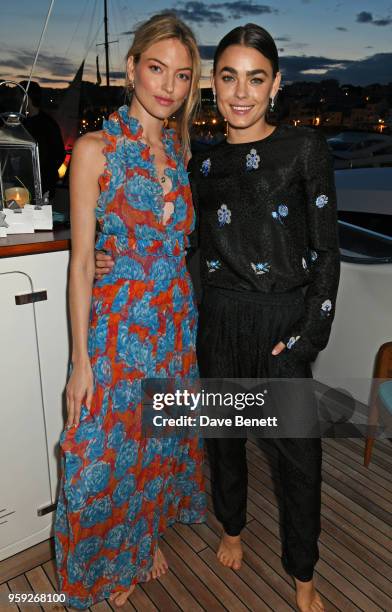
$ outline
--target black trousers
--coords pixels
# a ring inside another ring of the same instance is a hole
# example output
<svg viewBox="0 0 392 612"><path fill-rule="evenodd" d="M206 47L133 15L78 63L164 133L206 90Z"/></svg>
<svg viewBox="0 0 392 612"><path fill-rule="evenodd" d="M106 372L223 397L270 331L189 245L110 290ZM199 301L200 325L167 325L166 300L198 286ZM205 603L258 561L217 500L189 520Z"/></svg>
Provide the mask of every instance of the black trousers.
<svg viewBox="0 0 392 612"><path fill-rule="evenodd" d="M309 363L297 362L294 370L286 367L288 355L273 356L271 352L274 345L290 332L291 326L303 315L304 301L301 290L283 294L268 294L241 292L209 287L205 291L199 315L197 354L200 373L203 378L285 378L292 376L299 378L312 378L311 369ZM282 561L286 570L299 580L307 581L312 579L314 567L319 557L317 541L320 533L321 489L321 438L282 438L271 440L277 448L281 495L280 503L282 540ZM238 535L246 524L247 484L246 438L220 439L206 439L210 464L214 510L226 533L230 535Z"/></svg>

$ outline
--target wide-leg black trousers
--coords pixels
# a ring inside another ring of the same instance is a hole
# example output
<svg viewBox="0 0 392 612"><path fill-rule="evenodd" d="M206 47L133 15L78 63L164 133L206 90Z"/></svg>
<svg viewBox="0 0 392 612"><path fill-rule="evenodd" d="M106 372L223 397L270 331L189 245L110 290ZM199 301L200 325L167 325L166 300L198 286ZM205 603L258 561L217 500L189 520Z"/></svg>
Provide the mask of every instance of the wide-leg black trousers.
<svg viewBox="0 0 392 612"><path fill-rule="evenodd" d="M272 349L290 330L295 322L304 314L304 298L301 290L282 294L268 294L232 291L213 287L206 289L200 309L197 346L198 361L201 377L206 378L312 378L310 363L299 362L287 368L287 355L272 356ZM282 438L271 440L277 446L281 496L282 561L286 570L299 580L307 581L312 579L314 567L319 557L317 541L320 533L321 458L321 438ZM226 533L230 535L238 535L246 524L247 490L246 438L226 439L206 439L210 464L214 510Z"/></svg>

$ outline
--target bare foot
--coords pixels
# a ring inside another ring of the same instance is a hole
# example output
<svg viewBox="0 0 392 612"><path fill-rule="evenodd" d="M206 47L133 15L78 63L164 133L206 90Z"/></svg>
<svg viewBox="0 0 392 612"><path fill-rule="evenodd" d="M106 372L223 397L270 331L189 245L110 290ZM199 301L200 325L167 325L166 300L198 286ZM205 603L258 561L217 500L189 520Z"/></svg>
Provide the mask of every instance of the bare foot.
<svg viewBox="0 0 392 612"><path fill-rule="evenodd" d="M224 533L221 540L219 548L217 552L217 557L220 562L223 566L229 567L235 570L239 570L241 566L242 556L243 558L243 553L240 535L236 536L229 536L228 534Z"/></svg>
<svg viewBox="0 0 392 612"><path fill-rule="evenodd" d="M325 608L322 601L320 596L317 592L315 588L313 580L306 582L299 581L295 577L296 595L296 601L299 612L325 612Z"/></svg>
<svg viewBox="0 0 392 612"><path fill-rule="evenodd" d="M164 555L158 546L155 553L153 561L153 565L151 571L151 577L154 579L158 578L166 573L168 569L168 564Z"/></svg>
<svg viewBox="0 0 392 612"><path fill-rule="evenodd" d="M109 597L109 602L114 603L115 607L120 607L124 606L128 598L132 593L137 585L132 585L130 589L126 591L118 591L111 593Z"/></svg>

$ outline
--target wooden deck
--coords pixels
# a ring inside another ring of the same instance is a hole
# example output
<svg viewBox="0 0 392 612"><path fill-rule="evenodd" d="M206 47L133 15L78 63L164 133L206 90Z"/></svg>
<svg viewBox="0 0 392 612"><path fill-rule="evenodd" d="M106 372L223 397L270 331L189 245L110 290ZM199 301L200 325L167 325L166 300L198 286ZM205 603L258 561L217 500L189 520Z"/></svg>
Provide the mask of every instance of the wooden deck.
<svg viewBox="0 0 392 612"><path fill-rule="evenodd" d="M248 524L243 536L245 547L245 561L240 572L236 573L219 565L215 557L220 528L210 511L207 525L188 527L179 525L167 532L162 547L170 566L170 572L161 579L136 588L124 610L172 612L181 610L217 612L227 610L231 612L254 611L286 612L294 609L294 593L291 580L281 567L277 500L275 496L272 477L276 460L273 450L262 443L262 450L253 442L248 442L249 484ZM377 441L369 470L362 467L364 440L324 440L322 531L316 579L328 612L392 611L392 540L391 536L392 480L392 445L388 442ZM49 540L0 563L0 601L4 602L4 595L10 592L56 593L57 589L53 556L53 542ZM90 608L95 612L110 612L111 606L105 601ZM61 605L47 604L41 610L65 610ZM2 604L0 612L12 610L12 606ZM21 606L19 610L28 612L31 606Z"/></svg>

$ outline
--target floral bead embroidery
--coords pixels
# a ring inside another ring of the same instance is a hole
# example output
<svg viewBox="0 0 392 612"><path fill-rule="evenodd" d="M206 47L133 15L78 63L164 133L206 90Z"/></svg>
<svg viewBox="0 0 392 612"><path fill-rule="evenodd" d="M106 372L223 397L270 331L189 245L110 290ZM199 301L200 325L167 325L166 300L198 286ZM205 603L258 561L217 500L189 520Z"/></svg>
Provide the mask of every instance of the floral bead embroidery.
<svg viewBox="0 0 392 612"><path fill-rule="evenodd" d="M328 202L328 196L323 194L321 195L320 195L316 198L316 202L315 203L318 208L323 208Z"/></svg>
<svg viewBox="0 0 392 612"><path fill-rule="evenodd" d="M217 212L219 224L220 227L222 227L226 224L230 224L231 222L231 212L228 208L226 204L222 204L220 208L219 208Z"/></svg>
<svg viewBox="0 0 392 612"><path fill-rule="evenodd" d="M211 261L206 260L206 264L208 269L208 272L211 273L216 271L220 269L221 265L221 262L218 260L209 260Z"/></svg>
<svg viewBox="0 0 392 612"><path fill-rule="evenodd" d="M297 342L300 337L301 336L295 336L297 337L291 336L293 337L290 337L287 343L286 347L287 349L291 349L293 345Z"/></svg>
<svg viewBox="0 0 392 612"><path fill-rule="evenodd" d="M283 224L283 218L287 217L288 215L288 208L285 204L280 204L277 211L273 211L271 216L275 219L279 220L280 223Z"/></svg>
<svg viewBox="0 0 392 612"><path fill-rule="evenodd" d="M312 263L316 261L318 257L318 253L314 250L311 250L310 253L311 261Z"/></svg>
<svg viewBox="0 0 392 612"><path fill-rule="evenodd" d="M266 273L270 271L270 264L267 262L260 262L258 263L251 263L251 266L256 275L261 275Z"/></svg>
<svg viewBox="0 0 392 612"><path fill-rule="evenodd" d="M204 160L201 165L201 172L203 175L204 176L208 176L209 173L211 168L211 159L209 158L205 160Z"/></svg>
<svg viewBox="0 0 392 612"><path fill-rule="evenodd" d="M308 270L308 266L305 258L303 256L302 259L302 266L304 270Z"/></svg>
<svg viewBox="0 0 392 612"><path fill-rule="evenodd" d="M247 154L246 159L246 169L249 170L257 169L259 167L260 157L257 153L256 149L252 148L249 154Z"/></svg>
<svg viewBox="0 0 392 612"><path fill-rule="evenodd" d="M321 316L324 318L326 318L330 316L332 308L332 305L331 300L328 299L324 301L321 306Z"/></svg>

